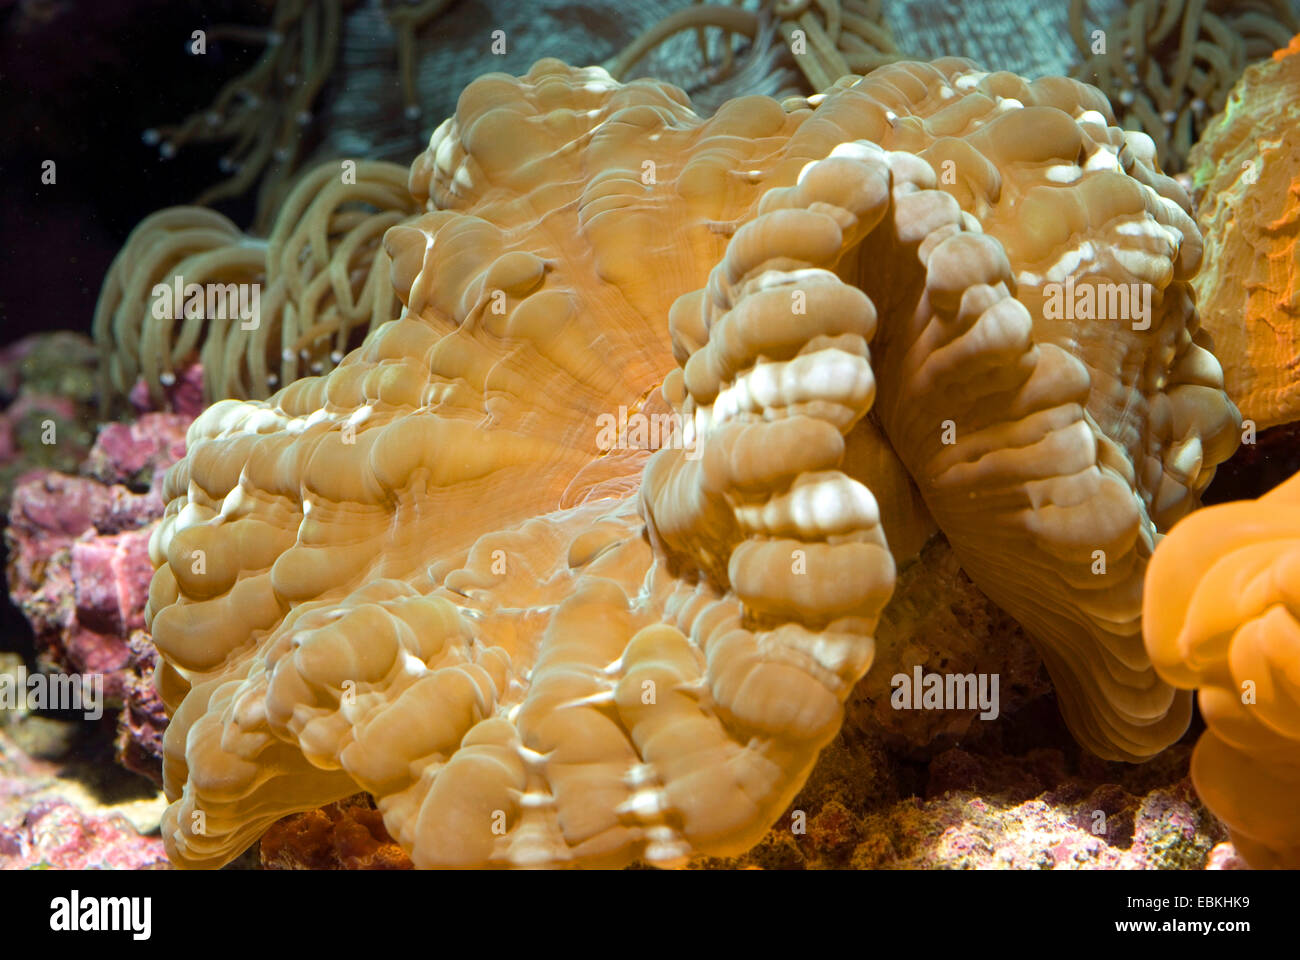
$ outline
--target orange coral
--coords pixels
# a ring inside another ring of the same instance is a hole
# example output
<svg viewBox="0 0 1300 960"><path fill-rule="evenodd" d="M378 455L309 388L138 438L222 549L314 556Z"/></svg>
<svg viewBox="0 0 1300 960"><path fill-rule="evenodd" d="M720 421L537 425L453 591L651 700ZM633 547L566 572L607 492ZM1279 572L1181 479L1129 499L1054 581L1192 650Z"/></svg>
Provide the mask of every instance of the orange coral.
<svg viewBox="0 0 1300 960"><path fill-rule="evenodd" d="M1258 499L1209 507L1179 522L1161 544L1148 568L1143 631L1155 667L1166 680L1182 688L1199 688L1199 703L1208 728L1196 746L1191 777L1201 798L1229 827L1236 849L1255 867L1300 868L1300 821L1296 807L1300 786L1300 474Z"/></svg>
<svg viewBox="0 0 1300 960"><path fill-rule="evenodd" d="M1226 389L1243 413L1259 430L1300 419L1300 163L1300 107L1295 94L1300 85L1300 35L1272 59L1248 68L1233 91L1225 111L1215 119L1189 159L1199 203L1198 221L1206 237L1205 263L1193 283L1205 328L1212 333L1224 366Z"/></svg>
<svg viewBox="0 0 1300 960"><path fill-rule="evenodd" d="M1098 92L1060 77L1031 83L954 59L894 65L804 101L744 97L701 120L677 88L542 61L520 80L493 73L474 82L411 170L410 189L431 211L387 232L393 283L406 309L326 376L297 381L266 402L219 402L194 424L189 457L169 474L150 602L161 694L175 713L166 738L164 839L180 865L223 864L282 815L367 790L415 865L679 863L697 853L737 853L756 841L797 790L839 724L846 696L871 663L874 626L893 586L895 555L914 552L929 521L910 493L903 466L974 580L1036 635L1055 678L1067 720L1084 744L1110 757L1146 758L1182 733L1189 700L1155 677L1138 636L1141 579L1156 531L1185 514L1237 438L1215 358L1203 348L1186 286L1200 253L1182 190L1156 170L1150 139L1116 129ZM1052 285L1067 282L1098 291L1106 284L1146 285L1152 299L1145 321L1051 318ZM601 439L603 419L666 425Z"/></svg>
<svg viewBox="0 0 1300 960"><path fill-rule="evenodd" d="M276 823L261 839L259 856L264 869L326 869L403 870L413 868L410 859L384 828L381 816L366 796L362 795L289 817Z"/></svg>

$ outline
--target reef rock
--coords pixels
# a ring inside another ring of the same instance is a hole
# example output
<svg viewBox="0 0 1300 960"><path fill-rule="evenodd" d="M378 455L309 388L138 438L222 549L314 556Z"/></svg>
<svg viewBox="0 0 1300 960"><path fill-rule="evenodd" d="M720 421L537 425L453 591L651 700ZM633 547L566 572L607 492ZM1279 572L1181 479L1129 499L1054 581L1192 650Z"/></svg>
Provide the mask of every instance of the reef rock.
<svg viewBox="0 0 1300 960"><path fill-rule="evenodd" d="M127 769L146 777L161 787L162 776L163 738L168 720L165 706L158 695L154 683L156 651L147 633L142 630L134 630L126 643L130 652L125 668L121 671L123 708L118 715L116 736L114 744L116 761Z"/></svg>
<svg viewBox="0 0 1300 960"><path fill-rule="evenodd" d="M277 822L262 838L260 845L260 862L265 869L318 869L407 870L413 867L410 858L384 827L382 817L369 796L363 794L305 813L292 815Z"/></svg>
<svg viewBox="0 0 1300 960"><path fill-rule="evenodd" d="M161 839L141 835L126 818L118 814L90 815L68 802L55 799L38 801L17 823L0 824L0 869L50 869L73 870L102 869L169 869Z"/></svg>
<svg viewBox="0 0 1300 960"><path fill-rule="evenodd" d="M118 756L123 765L156 781L160 778L161 737L167 718L152 685L154 650L143 623L152 571L148 542L164 508L160 493L164 471L184 453L189 416L173 413L145 413L133 422L105 424L80 465L81 476L41 469L23 474L15 488L5 535L8 552L7 577L12 601L28 620L35 636L37 667L48 672L101 676L107 706L124 707L119 718Z"/></svg>
<svg viewBox="0 0 1300 960"><path fill-rule="evenodd" d="M87 339L77 334L62 332L28 337L0 350L0 509L7 505L12 486L23 473L36 469L75 471L94 437L83 425L93 421L95 349Z"/></svg>

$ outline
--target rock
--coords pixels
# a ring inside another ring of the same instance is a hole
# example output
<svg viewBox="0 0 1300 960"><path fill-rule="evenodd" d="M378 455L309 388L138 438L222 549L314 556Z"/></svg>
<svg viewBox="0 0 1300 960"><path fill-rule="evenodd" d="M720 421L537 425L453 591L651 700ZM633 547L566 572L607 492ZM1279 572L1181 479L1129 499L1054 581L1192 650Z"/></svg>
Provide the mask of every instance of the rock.
<svg viewBox="0 0 1300 960"><path fill-rule="evenodd" d="M698 868L831 869L1232 869L1233 853L1211 851L1227 837L1225 827L1197 800L1188 778L1191 744L1180 742L1146 765L1099 761L1073 743L1061 720L1047 722L1042 711L1051 700L1012 720L979 725L985 733L925 758L890 733L845 728L823 753L804 788L760 843L740 858L706 858L691 864Z"/></svg>
<svg viewBox="0 0 1300 960"><path fill-rule="evenodd" d="M118 717L115 741L115 755L118 763L162 786L163 737L168 719L165 707L152 683L157 654L147 633L142 630L135 630L128 641L130 656L123 678L123 707Z"/></svg>
<svg viewBox="0 0 1300 960"><path fill-rule="evenodd" d="M208 405L204 397L203 370L201 364L195 363L182 370L172 385L163 385L163 392L168 404L168 409L174 413L193 421ZM142 377L135 384L129 394L129 400L133 408L141 414L156 411L147 385Z"/></svg>
<svg viewBox="0 0 1300 960"><path fill-rule="evenodd" d="M149 528L77 541L71 547L71 569L75 592L77 621L86 629L123 638L144 627L144 608L153 571L149 556Z"/></svg>
<svg viewBox="0 0 1300 960"><path fill-rule="evenodd" d="M7 575L11 599L33 628L37 669L56 674L79 674L91 680L102 678L102 690L116 728L115 754L124 767L159 783L161 774L161 736L166 724L166 714L152 687L154 651L143 620L153 570L148 550L150 536L164 508L160 490L165 472L183 453L190 416L176 413L143 413L135 422L103 424L91 450L77 466L80 476L49 470L28 471L18 480L8 512L5 540L8 552Z"/></svg>
<svg viewBox="0 0 1300 960"><path fill-rule="evenodd" d="M944 750L982 725L979 710L896 709L893 702L893 678L900 674L911 678L918 666L924 674L972 674L998 678L998 714L1014 713L1032 700L1050 694L1051 686L1037 653L1017 623L983 595L962 570L945 537L933 536L916 561L901 570L892 598L883 613L877 629L873 665L854 690L846 706L846 726L882 731L889 746L927 753Z"/></svg>
<svg viewBox="0 0 1300 960"><path fill-rule="evenodd" d="M0 350L0 508L7 504L10 491L19 476L31 470L42 468L73 472L91 444L92 434L83 426L94 419L97 353L89 340L71 332L31 336Z"/></svg>
<svg viewBox="0 0 1300 960"><path fill-rule="evenodd" d="M1250 868L1240 856L1230 841L1224 841L1216 845L1210 852L1206 866L1206 870L1245 870Z"/></svg>
<svg viewBox="0 0 1300 960"><path fill-rule="evenodd" d="M168 869L169 864L160 838L141 835L128 819L119 814L89 815L60 798L38 801L19 821L0 828L0 869Z"/></svg>
<svg viewBox="0 0 1300 960"><path fill-rule="evenodd" d="M163 511L157 493L135 494L120 485L106 486L88 478L45 472L25 477L15 490L6 537L9 557L7 573L11 599L33 627L39 667L50 671L103 676L104 692L111 703L121 703L125 681L122 675L130 656L126 641L132 630L143 628L143 612L153 568L148 558L148 542L153 524Z"/></svg>
<svg viewBox="0 0 1300 960"><path fill-rule="evenodd" d="M384 828L382 818L368 795L361 794L316 810L281 818L263 837L260 846L261 863L265 869L288 870L296 869L401 870L413 869L411 860Z"/></svg>
<svg viewBox="0 0 1300 960"><path fill-rule="evenodd" d="M168 468L184 456L187 429L193 418L173 413L144 413L133 423L107 423L101 429L83 467L83 472L105 484L123 484L135 491L144 491L154 487Z"/></svg>
<svg viewBox="0 0 1300 960"><path fill-rule="evenodd" d="M141 789L144 782L106 762L106 745L88 736L85 723L45 720L17 711L0 713L0 870L32 868L88 869L111 868L165 868L167 864L161 841L155 835L166 800L154 788ZM49 750L46 757L32 755L27 727L34 721L63 726L62 750Z"/></svg>

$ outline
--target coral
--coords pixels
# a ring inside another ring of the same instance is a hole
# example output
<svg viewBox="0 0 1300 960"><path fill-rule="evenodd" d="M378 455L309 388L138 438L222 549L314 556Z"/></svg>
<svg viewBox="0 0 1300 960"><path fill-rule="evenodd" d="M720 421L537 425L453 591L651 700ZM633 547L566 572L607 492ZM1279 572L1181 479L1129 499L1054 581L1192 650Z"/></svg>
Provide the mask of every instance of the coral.
<svg viewBox="0 0 1300 960"><path fill-rule="evenodd" d="M218 402L190 428L191 452L166 478L167 513L154 538L149 620L161 655L157 687L174 715L164 740L165 843L180 866L227 863L282 816L367 791L415 866L676 863L748 849L787 805L840 725L843 703L873 658L872 637L900 561L920 548L908 476L972 580L1030 630L1050 670L1070 729L1090 748L1114 758L1145 759L1182 734L1190 700L1155 678L1137 635L1142 572L1158 532L1188 511L1236 441L1237 420L1186 293L1201 247L1180 187L1156 171L1150 139L1113 128L1101 94L1062 77L1026 82L954 59L888 66L808 100L741 99L701 121L677 88L542 61L522 80L492 73L471 85L410 172L410 190L430 211L386 233L402 317L379 327L329 375L296 381L267 402ZM1148 317L1051 318L1052 284L1132 284L1155 294ZM603 419L665 428L601 429Z"/></svg>
<svg viewBox="0 0 1300 960"><path fill-rule="evenodd" d="M750 394L770 391L759 373L721 391L717 381L764 351L735 331L739 324L778 326L780 296L790 297L809 271L832 266L893 314L872 343L872 365L880 382L874 413L972 580L1038 638L1072 729L1093 751L1133 759L1149 756L1177 737L1187 722L1189 699L1160 684L1144 660L1139 633L1141 571L1158 531L1195 506L1195 494L1236 444L1236 413L1223 397L1217 363L1203 347L1185 282L1196 268L1200 245L1180 188L1151 169L1150 140L1106 127L1101 97L1086 87L953 70L946 82L928 86L906 68L888 66L822 102L807 130L820 141L810 154L840 151L839 164L875 159L870 151L835 144L860 139L923 152L928 164L910 163L891 152L896 240L884 229L863 242L853 263L835 264L839 251L822 238L825 261L782 251L781 233L816 235L821 220L781 209L809 202L838 204L811 176L779 199L769 192L756 220L735 233L745 260L718 267L707 291L680 299L669 316L694 419L710 423L715 395L744 410ZM1055 327L1045 302L1074 270L1095 290L1132 284L1158 287L1161 318L1148 328L1113 312L1092 329L1075 327L1073 312ZM755 285L752 307L728 289L766 257L787 274ZM940 111L933 125L947 135L931 146L927 126L900 118L930 109ZM1162 366L1131 365L1127 348L1114 353L1118 338ZM945 167L959 172L950 192L930 192ZM970 107L945 102L972 86L983 91ZM982 109L996 118L986 125L970 119ZM701 524L716 544L716 524ZM801 456L785 469L809 468ZM807 461L824 455L806 444ZM1165 344L1153 353L1151 331ZM963 147L954 136L972 127ZM657 486L652 463L645 486ZM1077 120L1054 110L1063 103ZM791 226L775 230L782 213ZM659 458L686 458L671 449Z"/></svg>
<svg viewBox="0 0 1300 960"><path fill-rule="evenodd" d="M380 241L385 230L416 211L405 186L406 169L388 163L344 161L320 165L299 179L287 198L266 241L244 235L223 215L198 207L169 208L149 216L135 228L107 273L96 308L92 331L102 354L103 393L126 396L142 376L156 409L167 404L167 392L198 358L208 399L267 396L276 385L329 369L370 330L396 316L397 302L388 283L389 260Z"/></svg>
<svg viewBox="0 0 1300 960"><path fill-rule="evenodd" d="M1097 85L1110 98L1126 128L1141 130L1153 138L1161 164L1169 171L1182 171L1189 152L1212 115L1224 108L1229 92L1248 63L1266 57L1300 27L1300 23L1288 0L1132 0L1105 31L1104 50L1095 52L1096 35L1085 20L1086 0L1072 0L1070 11L1071 34L1083 60L1072 75Z"/></svg>
<svg viewBox="0 0 1300 960"><path fill-rule="evenodd" d="M436 17L447 7L451 0L417 0L403 4L398 0L393 0L392 7L387 12L387 16L397 35L397 59L407 117L419 117L420 107L416 84L415 33L424 25Z"/></svg>
<svg viewBox="0 0 1300 960"><path fill-rule="evenodd" d="M1192 151L1189 164L1198 201L1198 221L1206 238L1204 264L1193 283L1205 328L1213 335L1224 365L1225 389L1258 431L1300 419L1300 264L1300 107L1295 96L1300 80L1300 38L1271 58L1246 70L1227 103Z"/></svg>
<svg viewBox="0 0 1300 960"><path fill-rule="evenodd" d="M1208 728L1196 746L1191 775L1201 798L1228 826L1236 850L1252 867L1300 867L1300 822L1295 815L1295 799L1300 792L1300 600L1296 594L1300 556L1300 478L1299 474L1257 500L1211 506L1179 522L1159 546L1148 570L1143 629L1153 665L1168 682L1187 689L1198 688L1198 702Z"/></svg>

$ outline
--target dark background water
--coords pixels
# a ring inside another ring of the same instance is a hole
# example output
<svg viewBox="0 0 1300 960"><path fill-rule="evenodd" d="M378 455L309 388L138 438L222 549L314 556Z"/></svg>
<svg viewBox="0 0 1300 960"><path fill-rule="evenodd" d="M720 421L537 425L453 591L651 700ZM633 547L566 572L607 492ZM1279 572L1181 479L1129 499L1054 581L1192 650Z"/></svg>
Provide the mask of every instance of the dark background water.
<svg viewBox="0 0 1300 960"><path fill-rule="evenodd" d="M210 22L266 20L263 4L237 0L0 0L0 176L5 192L0 207L0 345L44 329L88 330L103 276L133 225L160 207L192 201L197 185L210 182L222 145L190 147L166 161L140 138L146 128L179 120L212 98L223 83L254 60L256 49L212 42L205 57L190 56L186 47L191 30ZM47 159L56 162L56 184L41 183L42 165Z"/></svg>

